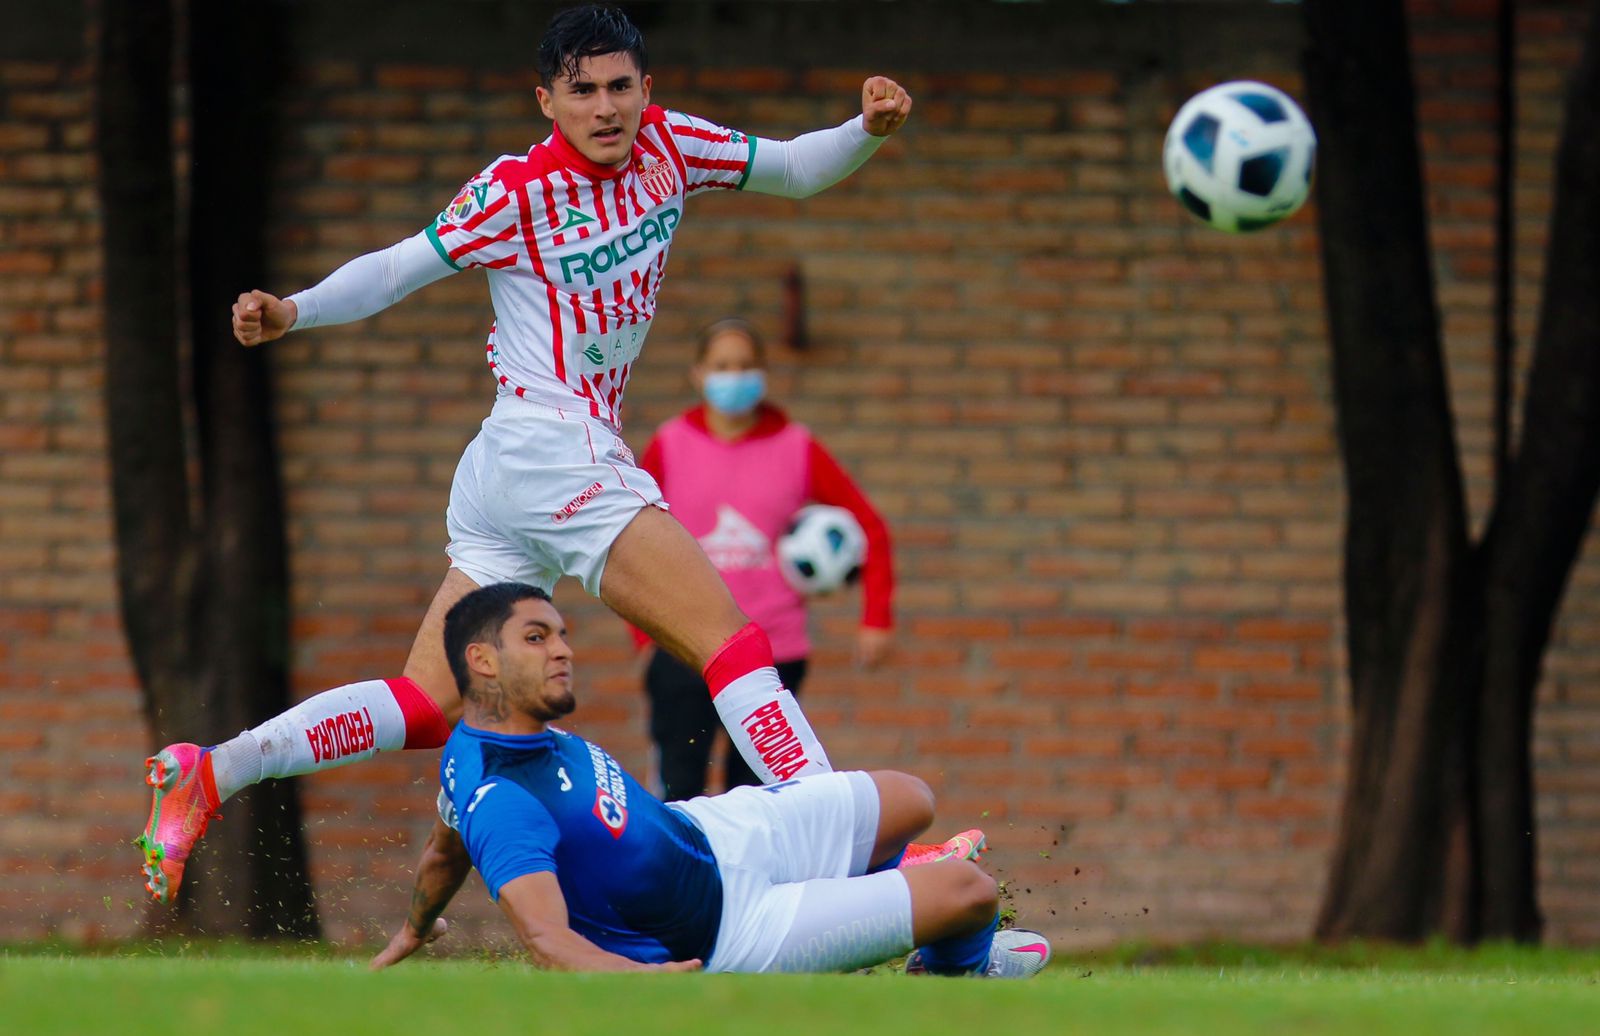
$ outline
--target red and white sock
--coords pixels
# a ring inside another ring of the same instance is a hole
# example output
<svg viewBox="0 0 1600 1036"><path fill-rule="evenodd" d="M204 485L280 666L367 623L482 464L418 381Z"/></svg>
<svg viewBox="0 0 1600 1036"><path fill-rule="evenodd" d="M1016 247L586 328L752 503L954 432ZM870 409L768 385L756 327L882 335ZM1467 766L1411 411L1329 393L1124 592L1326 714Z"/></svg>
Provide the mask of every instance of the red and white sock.
<svg viewBox="0 0 1600 1036"><path fill-rule="evenodd" d="M731 740L751 769L767 784L831 770L827 756L792 693L781 685L769 640L757 625L747 624L721 647L703 670L715 708Z"/></svg>
<svg viewBox="0 0 1600 1036"><path fill-rule="evenodd" d="M211 756L219 796L223 801L244 787L266 779L301 775L341 766L368 758L380 751L440 747L448 737L451 729L440 709L420 687L408 678L357 682L320 693L215 748Z"/></svg>

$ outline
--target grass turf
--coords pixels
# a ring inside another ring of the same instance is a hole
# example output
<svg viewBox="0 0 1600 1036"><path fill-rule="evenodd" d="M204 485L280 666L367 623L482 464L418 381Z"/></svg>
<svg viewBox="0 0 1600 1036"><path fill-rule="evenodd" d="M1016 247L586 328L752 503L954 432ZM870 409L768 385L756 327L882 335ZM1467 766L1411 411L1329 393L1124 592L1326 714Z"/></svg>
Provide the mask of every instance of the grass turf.
<svg viewBox="0 0 1600 1036"><path fill-rule="evenodd" d="M263 950L131 951L92 957L9 952L0 957L0 998L10 1030L32 1034L163 1031L171 1036L334 1033L344 1036L467 1031L475 1036L553 1032L561 1036L737 1033L746 1036L924 1033L1245 1034L1452 1034L1592 1034L1600 1029L1600 955L1494 947L1473 953L1442 949L1268 951L1204 947L1169 952L1135 948L1060 962L1031 983L911 979L886 971L864 976L547 975L510 961L416 961L374 976L356 959L275 955Z"/></svg>

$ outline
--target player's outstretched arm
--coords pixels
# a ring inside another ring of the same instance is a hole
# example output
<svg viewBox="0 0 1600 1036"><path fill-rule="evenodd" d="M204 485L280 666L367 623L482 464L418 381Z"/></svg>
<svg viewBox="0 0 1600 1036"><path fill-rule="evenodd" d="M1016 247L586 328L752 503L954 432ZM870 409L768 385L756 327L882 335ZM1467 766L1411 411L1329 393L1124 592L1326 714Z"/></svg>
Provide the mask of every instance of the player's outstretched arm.
<svg viewBox="0 0 1600 1036"><path fill-rule="evenodd" d="M536 964L547 969L577 971L616 971L633 970L692 971L701 969L702 961L696 960L658 964L644 964L603 949L570 928L564 897L554 873L544 871L524 875L507 882L499 889L499 903Z"/></svg>
<svg viewBox="0 0 1600 1036"><path fill-rule="evenodd" d="M290 330L352 322L378 313L421 287L455 273L458 269L431 242L427 230L385 249L359 256L339 268L318 284L283 300L257 289L240 295L233 308L233 328L236 339L248 347L278 339Z"/></svg>
<svg viewBox="0 0 1600 1036"><path fill-rule="evenodd" d="M864 81L862 91L862 114L836 127L814 131L787 141L756 137L745 186L745 190L791 198L806 198L844 179L868 160L889 136L904 124L913 105L909 93L888 77L874 76Z"/></svg>
<svg viewBox="0 0 1600 1036"><path fill-rule="evenodd" d="M409 913L406 921L391 939L388 945L371 960L370 969L379 970L397 963L446 933L449 925L440 915L466 878L472 866L468 852L459 835L442 821L436 819L420 859Z"/></svg>

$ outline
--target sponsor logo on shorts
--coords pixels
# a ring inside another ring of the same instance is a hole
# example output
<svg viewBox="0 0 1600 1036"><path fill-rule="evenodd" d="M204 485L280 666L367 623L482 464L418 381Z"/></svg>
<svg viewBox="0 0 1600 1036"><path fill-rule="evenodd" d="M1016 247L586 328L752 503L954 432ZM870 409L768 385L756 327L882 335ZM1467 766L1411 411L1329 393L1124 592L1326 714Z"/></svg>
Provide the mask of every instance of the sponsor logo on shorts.
<svg viewBox="0 0 1600 1036"><path fill-rule="evenodd" d="M364 707L359 710L341 714L324 720L304 731L313 753L314 761L320 763L371 750L375 745L375 727L369 711Z"/></svg>
<svg viewBox="0 0 1600 1036"><path fill-rule="evenodd" d="M555 524L562 524L600 493L603 487L599 482L595 482L557 511L552 513L551 518Z"/></svg>
<svg viewBox="0 0 1600 1036"><path fill-rule="evenodd" d="M759 707L742 720L742 725L763 763L778 781L790 780L810 763L779 702L771 701Z"/></svg>

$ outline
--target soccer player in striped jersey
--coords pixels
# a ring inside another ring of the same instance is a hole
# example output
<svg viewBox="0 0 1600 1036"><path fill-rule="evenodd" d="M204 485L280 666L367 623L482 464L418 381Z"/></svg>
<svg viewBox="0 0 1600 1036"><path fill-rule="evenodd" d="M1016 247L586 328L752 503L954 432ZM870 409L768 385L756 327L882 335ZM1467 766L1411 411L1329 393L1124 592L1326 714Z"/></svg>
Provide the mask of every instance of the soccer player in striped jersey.
<svg viewBox="0 0 1600 1036"><path fill-rule="evenodd" d="M441 647L444 616L453 604L478 586L511 579L548 588L568 574L660 645L703 673L734 744L765 782L830 770L823 748L776 672L768 638L744 616L693 537L669 516L655 480L637 466L619 431L623 391L651 326L670 245L692 195L730 189L802 198L846 177L906 121L912 100L896 82L876 75L863 82L860 116L789 141L761 139L653 105L642 36L621 11L592 5L557 13L539 47L538 101L554 130L525 154L502 156L465 184L428 228L388 248L357 257L308 290L281 299L258 289L241 295L233 308L234 335L247 347L271 341L287 333L367 318L429 283L469 268L485 270L495 317L487 342L487 362L498 388L496 403L456 468L447 513L449 571L423 619L402 674L331 688L218 746L171 744L147 761L146 781L155 791L141 843L148 891L164 903L176 893L188 855L222 801L248 784L341 766L389 749L441 747L461 704ZM969 852L971 841L918 851L920 856Z"/></svg>
<svg viewBox="0 0 1600 1036"><path fill-rule="evenodd" d="M922 780L895 771L813 773L762 787L742 786L722 795L665 804L643 788L599 746L551 725L576 709L574 657L559 613L540 588L503 582L476 590L457 603L445 617L443 645L466 708L440 759L439 816L419 864L409 917L372 966L393 965L446 930L441 914L474 865L537 965L570 970L841 971L871 966L913 950L906 972L1026 979L1050 959L1050 942L1037 932L1015 929L996 933L998 897L995 882L970 861L948 860L902 872L893 863L933 816L933 797Z"/></svg>

